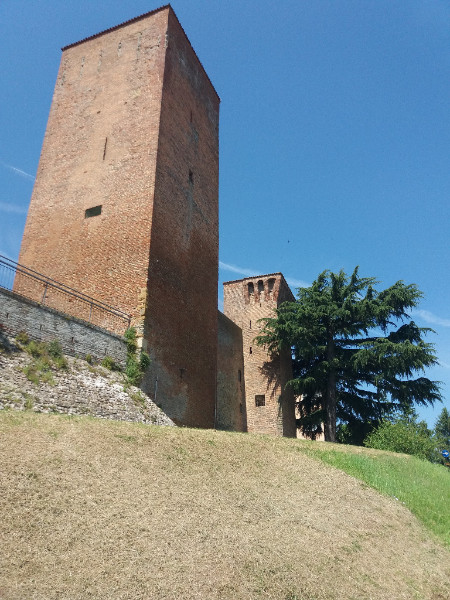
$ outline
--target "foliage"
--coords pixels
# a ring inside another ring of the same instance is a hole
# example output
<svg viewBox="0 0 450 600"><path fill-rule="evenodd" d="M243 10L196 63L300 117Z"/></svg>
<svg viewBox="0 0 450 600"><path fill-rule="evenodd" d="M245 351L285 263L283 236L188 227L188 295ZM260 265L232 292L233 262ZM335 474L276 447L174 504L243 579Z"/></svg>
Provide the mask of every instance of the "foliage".
<svg viewBox="0 0 450 600"><path fill-rule="evenodd" d="M417 286L399 281L383 291L375 290L376 279L359 277L358 266L349 277L341 270L338 274L327 271L321 273L311 287L299 289L297 301L283 303L276 311L275 317L263 319L264 328L257 338L258 343L265 346L273 356L286 346L292 350L294 377L289 383L297 397L301 398L299 426L307 433L318 433L323 422L327 442L336 440L336 422L345 423L351 436L363 426L371 426L391 415L396 408L405 409L416 404L428 404L441 399L439 384L416 374L437 363L433 345L425 342L422 337L431 329L418 327L409 317L408 310L416 306L422 295Z"/></svg>
<svg viewBox="0 0 450 600"><path fill-rule="evenodd" d="M28 334L24 331L21 331L16 337L16 341L20 344L26 345L30 342Z"/></svg>
<svg viewBox="0 0 450 600"><path fill-rule="evenodd" d="M29 381L37 385L40 383L47 383L51 385L56 384L51 371L65 370L69 369L67 360L63 354L61 345L58 340L52 340L48 342L37 342L33 340L30 341L26 334L21 337L23 344L25 339L29 340L24 347L25 351L33 358L32 362L22 369Z"/></svg>
<svg viewBox="0 0 450 600"><path fill-rule="evenodd" d="M409 454L431 462L439 462L439 456L436 450L436 441L431 430L427 426L426 421L418 421L418 417L416 413L412 412L391 421L385 421L382 423L368 435L364 441L364 446L376 449Z"/></svg>
<svg viewBox="0 0 450 600"><path fill-rule="evenodd" d="M62 347L59 341L55 339L47 343L47 350L49 355L53 358L60 358L63 356L63 352Z"/></svg>
<svg viewBox="0 0 450 600"><path fill-rule="evenodd" d="M129 354L134 353L137 351L137 333L135 328L133 327L129 327L125 332L124 337L126 341L127 345L127 350Z"/></svg>
<svg viewBox="0 0 450 600"><path fill-rule="evenodd" d="M435 426L435 434L438 441L441 446L445 449L450 450L450 415L448 410L444 407L437 420Z"/></svg>
<svg viewBox="0 0 450 600"><path fill-rule="evenodd" d="M112 357L107 355L103 359L101 363L101 365L109 370L114 371L119 371L122 369L121 368Z"/></svg>
<svg viewBox="0 0 450 600"><path fill-rule="evenodd" d="M150 364L150 358L148 354L142 351L138 354L137 335L135 328L131 327L124 334L127 344L127 357L125 373L129 384L132 385L139 386L142 380L144 375Z"/></svg>

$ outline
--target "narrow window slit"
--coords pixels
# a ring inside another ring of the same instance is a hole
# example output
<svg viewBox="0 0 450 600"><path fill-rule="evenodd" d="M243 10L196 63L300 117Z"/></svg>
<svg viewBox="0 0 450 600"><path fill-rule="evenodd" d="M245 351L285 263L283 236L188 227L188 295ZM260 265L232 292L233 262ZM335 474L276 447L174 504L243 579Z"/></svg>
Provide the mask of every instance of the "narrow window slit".
<svg viewBox="0 0 450 600"><path fill-rule="evenodd" d="M102 205L98 205L85 210L85 218L88 218L100 215L102 212Z"/></svg>

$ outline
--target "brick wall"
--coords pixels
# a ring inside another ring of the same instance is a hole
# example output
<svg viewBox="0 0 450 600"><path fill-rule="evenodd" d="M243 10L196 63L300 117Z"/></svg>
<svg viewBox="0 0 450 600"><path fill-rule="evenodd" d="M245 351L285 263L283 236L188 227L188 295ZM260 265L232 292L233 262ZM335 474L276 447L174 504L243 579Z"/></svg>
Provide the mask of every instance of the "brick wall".
<svg viewBox="0 0 450 600"><path fill-rule="evenodd" d="M171 7L163 8L64 48L19 258L20 263L133 315L132 321L152 358L152 368L143 385L151 392L158 386L159 400L167 413L180 424L207 427L214 425L217 330L218 193L218 125L219 99ZM50 294L47 303L60 308L60 300ZM19 281L14 290L26 293Z"/></svg>
<svg viewBox="0 0 450 600"><path fill-rule="evenodd" d="M145 337L152 362L149 375L144 384L152 390L158 378L158 396L164 410L178 424L201 427L213 427L216 387L218 248L218 135L219 99L173 12L169 10L166 42L167 47L161 108L160 127L150 251L149 280Z"/></svg>
<svg viewBox="0 0 450 600"><path fill-rule="evenodd" d="M23 239L19 262L59 281L138 317L140 294L147 286L149 244L151 228L162 86L165 56L165 36L167 25L167 9L64 49L55 89ZM96 217L84 218L86 209L102 205L102 213Z"/></svg>
<svg viewBox="0 0 450 600"><path fill-rule="evenodd" d="M216 428L220 429L244 432L247 431L245 403L245 388L242 331L237 325L220 312L218 312L218 349L217 372Z"/></svg>
<svg viewBox="0 0 450 600"><path fill-rule="evenodd" d="M64 353L73 356L77 355L83 358L88 354L100 361L106 356L110 356L121 365L125 366L127 349L124 338L77 319L68 316L48 307L43 306L31 300L21 297L14 293L4 289L0 289L0 328L9 334L14 336L24 330L30 338L40 341L50 341L56 339L61 343Z"/></svg>
<svg viewBox="0 0 450 600"><path fill-rule="evenodd" d="M253 432L294 437L296 433L293 395L284 386L292 376L290 352L283 353L275 359L271 359L265 349L256 344L255 339L261 329L260 319L274 315L274 310L282 301L294 299L282 275L279 273L224 283L224 312L232 321L242 329L247 423L248 431Z"/></svg>

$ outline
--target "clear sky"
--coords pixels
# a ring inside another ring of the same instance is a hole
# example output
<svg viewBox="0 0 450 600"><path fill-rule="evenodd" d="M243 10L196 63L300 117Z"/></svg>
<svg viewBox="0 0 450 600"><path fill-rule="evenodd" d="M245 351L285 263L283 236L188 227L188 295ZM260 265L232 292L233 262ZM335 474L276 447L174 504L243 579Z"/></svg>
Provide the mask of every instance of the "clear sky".
<svg viewBox="0 0 450 600"><path fill-rule="evenodd" d="M446 0L220 0L173 0L172 6L220 96L220 282L246 276L282 271L292 288L312 282L323 269L352 271L359 264L362 276L376 276L385 287L400 279L418 285L425 297L414 317L418 325L436 329L427 339L435 344L440 364L426 375L442 382L446 406L450 409L450 255L449 251L450 183L449 155L450 143L450 3ZM0 90L0 253L17 259L61 54L60 48L162 5L152 0L86 0L0 0L0 54L2 62ZM432 426L443 406L418 411Z"/></svg>

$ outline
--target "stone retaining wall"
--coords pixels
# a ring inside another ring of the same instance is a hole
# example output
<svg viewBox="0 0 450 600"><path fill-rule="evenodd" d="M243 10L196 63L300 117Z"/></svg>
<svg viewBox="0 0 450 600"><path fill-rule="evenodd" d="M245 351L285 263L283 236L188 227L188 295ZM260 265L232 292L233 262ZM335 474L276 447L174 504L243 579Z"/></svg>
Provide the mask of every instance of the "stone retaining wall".
<svg viewBox="0 0 450 600"><path fill-rule="evenodd" d="M0 329L6 333L15 336L22 331L26 332L30 338L39 341L49 341L55 339L59 341L66 355L84 357L89 354L95 359L100 361L106 356L110 356L118 363L125 366L127 349L124 339L120 336L76 318L71 317L51 308L42 305L8 290L0 287Z"/></svg>
<svg viewBox="0 0 450 600"><path fill-rule="evenodd" d="M159 425L174 425L170 418L147 396L138 388L126 385L124 375L119 372L112 372L98 365L91 365L80 359L68 357L68 369L51 369L51 380L34 382L26 375L35 360L26 352L21 350L18 344L12 339L0 332L0 409L25 409L48 413L52 412L73 415L87 415L109 419Z"/></svg>

